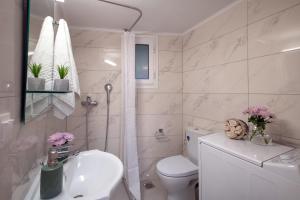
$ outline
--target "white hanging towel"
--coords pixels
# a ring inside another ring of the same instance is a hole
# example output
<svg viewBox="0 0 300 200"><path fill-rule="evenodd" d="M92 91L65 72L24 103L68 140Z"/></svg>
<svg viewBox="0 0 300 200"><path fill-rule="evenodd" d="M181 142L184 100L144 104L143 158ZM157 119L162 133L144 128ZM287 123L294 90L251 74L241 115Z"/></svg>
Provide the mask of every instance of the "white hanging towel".
<svg viewBox="0 0 300 200"><path fill-rule="evenodd" d="M40 64L42 65L42 69L40 74L40 78L42 78L46 79L45 82L45 89L47 90L51 90L52 84L53 61L53 54L54 35L53 22L53 18L49 16L45 18L43 23L38 41L30 62L30 64L37 63L35 64ZM33 77L30 71L28 71L28 75L29 77Z"/></svg>
<svg viewBox="0 0 300 200"><path fill-rule="evenodd" d="M42 70L41 70L39 78L45 78L45 90L51 90L52 86L53 61L53 52L54 36L53 21L53 17L48 16L44 19L38 40L33 54L29 63L30 64L36 63L42 65ZM49 103L49 94L27 94L26 103L26 109L31 106L31 111L34 107L34 113L40 113L44 111L48 107ZM33 77L28 67L28 77Z"/></svg>
<svg viewBox="0 0 300 200"><path fill-rule="evenodd" d="M63 119L67 116L71 115L74 111L75 107L75 95L80 96L80 89L78 75L73 55L71 41L68 26L65 20L61 19L59 21L59 25L55 41L54 50L54 66L53 79L59 79L59 75L57 69L57 65L63 65L69 67L69 72L65 79L69 79L69 90L73 92L65 94L57 94L53 95L53 103L54 109L53 107L54 115L58 118Z"/></svg>

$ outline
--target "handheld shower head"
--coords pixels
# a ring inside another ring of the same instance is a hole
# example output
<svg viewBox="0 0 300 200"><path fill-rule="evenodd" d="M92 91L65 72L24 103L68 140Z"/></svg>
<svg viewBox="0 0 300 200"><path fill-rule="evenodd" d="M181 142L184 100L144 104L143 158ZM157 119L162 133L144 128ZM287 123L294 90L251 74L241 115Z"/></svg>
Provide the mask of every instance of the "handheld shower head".
<svg viewBox="0 0 300 200"><path fill-rule="evenodd" d="M104 88L106 92L107 96L107 104L110 104L110 94L113 88L113 87L110 83L106 83L108 84L105 84Z"/></svg>
<svg viewBox="0 0 300 200"><path fill-rule="evenodd" d="M108 94L109 93L112 91L113 87L110 83L106 83L108 84L105 84L104 88Z"/></svg>

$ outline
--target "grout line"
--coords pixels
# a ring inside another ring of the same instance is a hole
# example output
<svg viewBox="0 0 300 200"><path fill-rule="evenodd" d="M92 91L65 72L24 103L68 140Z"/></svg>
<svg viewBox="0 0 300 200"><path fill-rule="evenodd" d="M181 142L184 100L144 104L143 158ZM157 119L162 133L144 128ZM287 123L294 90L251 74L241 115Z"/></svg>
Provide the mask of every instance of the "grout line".
<svg viewBox="0 0 300 200"><path fill-rule="evenodd" d="M135 114L140 117L143 116L159 116L157 115L164 117L169 116L167 117L172 116L180 116L183 114L181 113L166 113L168 114L163 113L159 114L160 113L156 114L150 114L144 113L146 114L139 113Z"/></svg>
<svg viewBox="0 0 300 200"><path fill-rule="evenodd" d="M216 37L203 42L199 43L187 48L184 48L184 50L188 50L200 45L208 42L219 38L231 33L238 30L250 25L251 25L260 21L262 21L274 15L276 15L280 13L285 12L288 10L300 5L300 3L295 4L289 7L279 11L271 14L260 19L254 21L250 23L249 24L248 14L249 16L248 7L248 0L247 3L247 20L246 25L243 25L231 31L225 33ZM185 35L201 27L201 25L198 27L196 27L183 33L183 35ZM206 23L209 22L208 20ZM204 22L202 25L205 24ZM219 15L215 16L216 17Z"/></svg>
<svg viewBox="0 0 300 200"><path fill-rule="evenodd" d="M282 54L286 54L290 52L300 51L300 49L297 49L293 50L284 52L280 51L280 52L269 53L261 56L248 57L248 60L253 60L265 57L277 55Z"/></svg>
<svg viewBox="0 0 300 200"><path fill-rule="evenodd" d="M194 45L191 47L189 47L182 50L188 51L197 47L201 46L205 44L221 38L231 34L235 32L239 31L246 28L247 26L248 25L243 25L239 27L228 32L218 36L216 36L210 39L199 43Z"/></svg>
<svg viewBox="0 0 300 200"><path fill-rule="evenodd" d="M288 96L300 96L300 93L258 93L252 92L244 93L246 92L242 93L244 92L238 93L240 92L235 93L221 92L203 92L199 91L201 92L183 92L183 94L188 95L192 94L193 95L207 95L205 94L212 95L235 95L239 94L243 95L242 94L246 95L250 94L248 95L267 95L271 96L271 95Z"/></svg>
<svg viewBox="0 0 300 200"><path fill-rule="evenodd" d="M197 66L186 66L189 67L194 67L194 69L188 70L183 71L183 73L195 71L202 70L215 67L219 67L231 64L246 62L248 60L246 59L240 59L242 60L238 60L224 63L220 64L213 65L209 65L201 67L200 65L200 67L196 65Z"/></svg>
<svg viewBox="0 0 300 200"><path fill-rule="evenodd" d="M119 72L123 71L120 69L112 70L114 69L109 70L111 69L100 69L88 68L84 68L86 69L80 68L78 66L78 69L79 73L77 74L80 74L88 72Z"/></svg>
<svg viewBox="0 0 300 200"><path fill-rule="evenodd" d="M206 24L206 23L211 21L211 20L215 19L219 16L229 11L235 6L243 1L244 0L239 0L237 1L236 1L220 9L216 12L210 16L205 19L201 21L195 25L188 29L184 32L183 31L182 35L188 34L187 33L195 30L199 28L204 24Z"/></svg>
<svg viewBox="0 0 300 200"><path fill-rule="evenodd" d="M0 99L11 98L16 98L20 96L1 96L0 96ZM0 91L1 95L3 95L5 93L1 93Z"/></svg>
<svg viewBox="0 0 300 200"><path fill-rule="evenodd" d="M223 63L221 64L211 65L200 67L196 65L197 66L185 66L185 68L190 68L192 67L196 69L184 70L183 73L188 72L199 70L207 68L220 66L225 65L231 64L234 63L246 61L253 60L265 57L273 56L283 54L287 54L287 53L299 51L300 53L300 49L296 49L291 51L285 52L276 52L263 55L259 56L249 57L249 30L247 27L247 57L246 59L242 59L234 61Z"/></svg>
<svg viewBox="0 0 300 200"><path fill-rule="evenodd" d="M183 125L184 123L183 118L183 114L184 108L183 110L184 104L183 92L184 90L184 79L183 62L183 53L184 51L183 46L183 42L184 38L185 37L181 36L181 72L182 76L181 81L181 89L182 87L181 92L181 128L180 133L181 131L181 137L184 138L184 129ZM184 141L182 138L182 148L181 150L183 154L184 151Z"/></svg>
<svg viewBox="0 0 300 200"><path fill-rule="evenodd" d="M220 121L208 118L198 116L190 114L185 114L185 113L182 115L186 116L196 118L202 119L215 122L220 123L224 123L223 119L222 121Z"/></svg>
<svg viewBox="0 0 300 200"><path fill-rule="evenodd" d="M271 14L261 18L253 21L254 22L249 23L248 20L247 20L248 27L250 25L252 25L259 22L271 17L275 15L277 15L281 13L286 12L286 11L294 8L300 5L300 3L296 3L298 4L291 5L291 6L284 9ZM248 5L247 7L247 19L248 19ZM247 2L248 4L248 1Z"/></svg>
<svg viewBox="0 0 300 200"><path fill-rule="evenodd" d="M242 92L240 93L236 92L238 93L229 93L223 92L225 93L219 92L214 93L212 92L183 92L183 94L189 95L189 94L204 95L208 94L209 95L213 94L214 95L220 95L218 94L223 95L233 95L242 94L244 95L249 93Z"/></svg>
<svg viewBox="0 0 300 200"><path fill-rule="evenodd" d="M250 72L249 67L249 30L248 19L249 21L248 16L248 0L246 2L246 5L247 3L246 8L247 15L246 18L247 22L246 31L247 42L246 47L247 59L246 57L247 73L247 87L248 91L247 98L247 106L249 109L250 103L250 77L249 70Z"/></svg>
<svg viewBox="0 0 300 200"><path fill-rule="evenodd" d="M179 50L181 49L177 50L173 49L175 50L159 50L158 53L163 52L177 53L181 53L183 51Z"/></svg>
<svg viewBox="0 0 300 200"><path fill-rule="evenodd" d="M75 45L77 44L73 45L73 49L75 50L77 48L88 48L101 49L112 50L116 50L121 51L121 48L110 48L102 46L95 46L81 45ZM74 38L73 39L74 41Z"/></svg>

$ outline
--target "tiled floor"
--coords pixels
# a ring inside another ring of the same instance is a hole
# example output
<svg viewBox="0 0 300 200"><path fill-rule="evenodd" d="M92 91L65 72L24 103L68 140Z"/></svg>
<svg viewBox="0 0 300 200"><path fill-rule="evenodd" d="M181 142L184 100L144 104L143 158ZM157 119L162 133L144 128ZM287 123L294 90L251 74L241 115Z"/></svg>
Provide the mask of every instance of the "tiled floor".
<svg viewBox="0 0 300 200"><path fill-rule="evenodd" d="M156 186L153 188L149 189L145 189L143 185L144 184L141 184L142 196L142 200L167 200L167 194L165 190L161 185L159 180L153 180L152 183Z"/></svg>
<svg viewBox="0 0 300 200"><path fill-rule="evenodd" d="M156 186L153 188L149 189L145 189L142 182L141 184L142 200L166 200L167 198L167 194L165 190L162 187L159 180L153 180L152 183ZM130 200L125 189L125 187L123 183L121 183L112 194L111 200Z"/></svg>
<svg viewBox="0 0 300 200"><path fill-rule="evenodd" d="M125 189L125 187L123 183L123 182L119 184L119 185L113 193L112 192L111 200L129 200L129 198Z"/></svg>

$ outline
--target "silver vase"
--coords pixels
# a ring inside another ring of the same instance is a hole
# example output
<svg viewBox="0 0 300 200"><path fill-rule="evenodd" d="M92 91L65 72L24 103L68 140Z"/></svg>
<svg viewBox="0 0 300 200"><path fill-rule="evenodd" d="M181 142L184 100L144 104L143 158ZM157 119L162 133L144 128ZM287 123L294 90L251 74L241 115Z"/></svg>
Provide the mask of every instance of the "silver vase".
<svg viewBox="0 0 300 200"><path fill-rule="evenodd" d="M35 78L29 77L28 80L28 84L27 89L30 91L41 91L45 90L45 79L39 78Z"/></svg>
<svg viewBox="0 0 300 200"><path fill-rule="evenodd" d="M54 86L53 90L56 91L65 92L69 91L69 80L67 79L55 79L54 82Z"/></svg>

